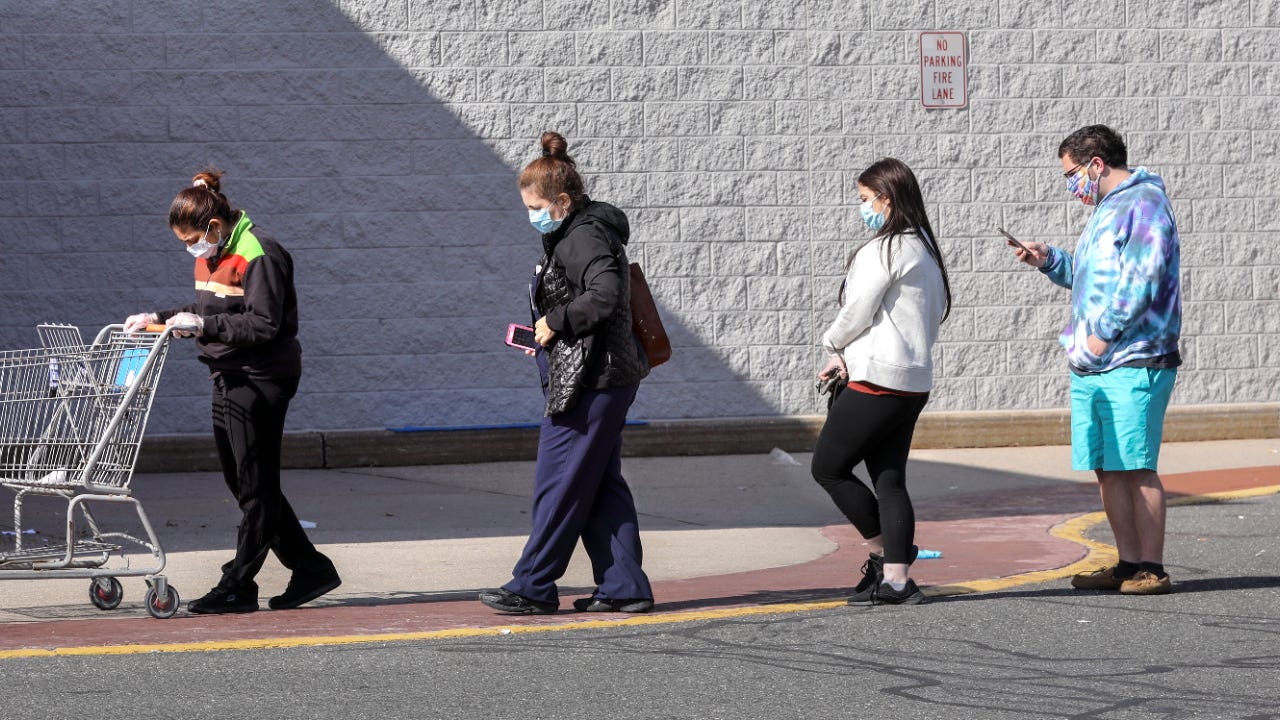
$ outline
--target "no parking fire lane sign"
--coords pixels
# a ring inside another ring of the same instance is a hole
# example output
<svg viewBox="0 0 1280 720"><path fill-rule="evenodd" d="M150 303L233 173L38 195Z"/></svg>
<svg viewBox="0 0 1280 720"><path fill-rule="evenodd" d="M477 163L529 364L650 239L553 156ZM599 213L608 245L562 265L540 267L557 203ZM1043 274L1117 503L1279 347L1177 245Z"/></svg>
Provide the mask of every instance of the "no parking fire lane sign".
<svg viewBox="0 0 1280 720"><path fill-rule="evenodd" d="M964 32L922 32L920 38L921 100L924 108L964 108L967 103L967 63L966 40Z"/></svg>

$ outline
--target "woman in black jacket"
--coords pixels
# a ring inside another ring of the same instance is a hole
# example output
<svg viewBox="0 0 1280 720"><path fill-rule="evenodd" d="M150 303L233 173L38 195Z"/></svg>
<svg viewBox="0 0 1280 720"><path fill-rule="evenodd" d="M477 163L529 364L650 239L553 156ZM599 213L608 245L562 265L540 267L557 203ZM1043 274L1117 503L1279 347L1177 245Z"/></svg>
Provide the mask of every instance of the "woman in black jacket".
<svg viewBox="0 0 1280 720"><path fill-rule="evenodd" d="M547 401L540 432L534 484L533 529L510 581L500 589L479 593L480 602L500 611L518 614L550 614L559 608L557 581L563 574L580 537L591 561L596 588L591 596L574 601L575 609L586 612L645 612L653 608L652 589L641 566L642 552L634 501L621 472L621 432L641 379L647 375L650 367L631 329L628 262L624 248L629 236L629 223L620 209L588 198L563 136L547 131L541 138L542 156L526 166L517 182L532 224L542 235L543 256L537 266L531 292L535 337L542 349L536 353Z"/></svg>
<svg viewBox="0 0 1280 720"><path fill-rule="evenodd" d="M195 258L196 301L181 308L129 316L124 329L131 332L151 323L165 322L178 335L195 335L202 361L209 366L214 385L212 408L215 443L226 484L236 498L243 513L234 558L222 567L222 579L208 594L187 604L190 612L201 614L252 612L259 609L256 577L270 549L293 574L285 592L268 600L270 609L292 609L340 586L340 579L331 561L311 544L280 487L280 456L285 417L301 375L301 349L297 339L298 320L292 258L278 243L260 234L245 212L233 209L219 188L221 173L206 170L195 177L192 186L179 192L169 210L169 227Z"/></svg>

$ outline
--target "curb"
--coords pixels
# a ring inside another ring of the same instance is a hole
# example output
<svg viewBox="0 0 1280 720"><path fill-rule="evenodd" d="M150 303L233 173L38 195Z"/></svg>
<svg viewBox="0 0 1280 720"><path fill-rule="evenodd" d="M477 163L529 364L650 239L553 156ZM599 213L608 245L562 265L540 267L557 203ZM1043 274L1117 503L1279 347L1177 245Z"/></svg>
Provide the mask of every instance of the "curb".
<svg viewBox="0 0 1280 720"><path fill-rule="evenodd" d="M286 433L282 450L282 467L299 469L456 464L532 460L536 456L537 426L518 427L437 429L415 432L397 432L379 429L359 430L302 431ZM776 447L789 452L811 452L826 417L819 415L647 421L625 427L624 455L631 457L766 454ZM1070 412L1064 409L922 413L914 433L913 448L927 449L1063 445L1070 443ZM1280 438L1280 403L1171 407L1165 416L1164 442ZM211 435L157 435L144 438L137 466L137 472L178 472L217 471L219 467Z"/></svg>
<svg viewBox="0 0 1280 720"><path fill-rule="evenodd" d="M430 631L357 635L260 638L239 640L54 648L34 648L0 651L0 659L200 652L273 649L448 639L671 624L772 614L790 614L846 607L846 601L840 599L642 615L613 620L589 620L542 625L519 625L445 629ZM929 598L1004 590L1024 585L1066 578L1082 570L1116 561L1115 548L1089 539L1085 535L1092 527L1105 520L1104 512L1091 512L1056 525L1049 531L1053 535L1085 546L1090 550L1081 560L1060 568L1029 572L1000 578L930 587L924 592ZM1170 505L1200 505L1241 498L1280 494L1280 485L1178 498Z"/></svg>

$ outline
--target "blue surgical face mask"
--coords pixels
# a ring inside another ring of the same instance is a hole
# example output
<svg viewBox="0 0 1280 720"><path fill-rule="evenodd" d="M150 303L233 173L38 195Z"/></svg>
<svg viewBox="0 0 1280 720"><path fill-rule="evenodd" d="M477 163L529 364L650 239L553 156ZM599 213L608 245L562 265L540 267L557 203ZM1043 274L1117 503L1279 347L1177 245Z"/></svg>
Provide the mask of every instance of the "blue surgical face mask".
<svg viewBox="0 0 1280 720"><path fill-rule="evenodd" d="M881 196L876 194L876 196L864 202L860 206L860 212L862 219L868 228L873 232L877 232L884 226L886 219L884 212L876 212L873 208L873 202Z"/></svg>
<svg viewBox="0 0 1280 720"><path fill-rule="evenodd" d="M211 226L210 224L199 242L185 248L188 252L197 259L207 259L212 257L217 251L222 239L219 231L218 244L214 244L207 242L207 237Z"/></svg>
<svg viewBox="0 0 1280 720"><path fill-rule="evenodd" d="M529 219L532 226L540 233L545 234L555 231L562 223L564 219L552 219L550 212L550 204L541 210L529 210Z"/></svg>

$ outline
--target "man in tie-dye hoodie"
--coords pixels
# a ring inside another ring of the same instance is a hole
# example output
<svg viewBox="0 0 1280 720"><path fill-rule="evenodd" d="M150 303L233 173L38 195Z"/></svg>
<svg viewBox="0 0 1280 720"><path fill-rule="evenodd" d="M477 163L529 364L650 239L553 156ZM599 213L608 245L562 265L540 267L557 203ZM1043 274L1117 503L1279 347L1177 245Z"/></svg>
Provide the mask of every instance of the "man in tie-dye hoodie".
<svg viewBox="0 0 1280 720"><path fill-rule="evenodd" d="M1165 412L1181 360L1178 349L1181 321L1179 278L1179 240L1172 209L1161 179L1144 168L1129 169L1125 144L1117 133L1104 125L1081 127L1062 141L1058 151L1068 191L1086 205L1097 207L1078 240L1074 255L1038 242L1027 243L1015 255L1073 293L1071 321L1060 337L1071 371L1072 452L1074 469L1094 471L1099 481L1102 503L1118 546L1118 564L1073 577L1072 586L1082 589L1117 590L1125 594L1165 594L1173 588L1162 563L1165 526L1165 493L1156 469Z"/></svg>

